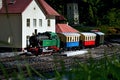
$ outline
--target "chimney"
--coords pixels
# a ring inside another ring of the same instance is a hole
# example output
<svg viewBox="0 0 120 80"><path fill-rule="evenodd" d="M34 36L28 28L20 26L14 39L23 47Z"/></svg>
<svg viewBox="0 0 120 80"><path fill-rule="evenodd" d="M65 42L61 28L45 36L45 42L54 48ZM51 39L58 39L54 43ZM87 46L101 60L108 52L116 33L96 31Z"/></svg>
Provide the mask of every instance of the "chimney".
<svg viewBox="0 0 120 80"><path fill-rule="evenodd" d="M3 3L2 5L2 0L0 0L0 8L1 10Z"/></svg>

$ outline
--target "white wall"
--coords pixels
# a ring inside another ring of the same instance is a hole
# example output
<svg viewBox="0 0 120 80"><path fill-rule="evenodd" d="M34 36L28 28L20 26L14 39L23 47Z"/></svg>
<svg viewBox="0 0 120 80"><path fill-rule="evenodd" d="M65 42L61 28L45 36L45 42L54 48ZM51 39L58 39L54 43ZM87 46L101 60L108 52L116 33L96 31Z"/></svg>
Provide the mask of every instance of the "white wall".
<svg viewBox="0 0 120 80"><path fill-rule="evenodd" d="M0 0L0 10L2 7L2 0Z"/></svg>
<svg viewBox="0 0 120 80"><path fill-rule="evenodd" d="M43 32L50 31L55 32L55 16L50 17L51 25L49 28L47 25L47 19L45 15L42 11L40 7L38 6L34 0L31 2L31 3L22 14L22 28L23 26L22 31L22 48L26 47L26 36L31 36L32 34L32 32L33 34L36 28L37 30L37 32ZM27 27L26 23L26 19L29 18L30 18L30 27ZM37 25L35 28L33 25L33 19L36 19L37 21ZM39 26L39 19L42 19L43 24L42 22L42 27Z"/></svg>
<svg viewBox="0 0 120 80"><path fill-rule="evenodd" d="M21 31L22 31L21 25L22 27L21 22L22 24L20 14L9 14L9 16L8 18L6 14L0 14L0 39L1 43L0 41L0 47L12 47L21 48L22 46L21 42L22 44L21 39L22 41L22 36L21 33L22 35ZM9 43L13 45L9 45L5 43Z"/></svg>

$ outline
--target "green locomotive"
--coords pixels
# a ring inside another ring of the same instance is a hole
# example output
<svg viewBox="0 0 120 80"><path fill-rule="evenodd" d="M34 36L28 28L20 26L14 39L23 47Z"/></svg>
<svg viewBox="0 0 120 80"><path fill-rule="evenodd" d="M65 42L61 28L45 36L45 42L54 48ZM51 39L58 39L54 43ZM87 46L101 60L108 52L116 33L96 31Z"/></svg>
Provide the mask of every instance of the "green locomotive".
<svg viewBox="0 0 120 80"><path fill-rule="evenodd" d="M47 32L43 33L39 33L36 35L31 36L29 39L29 43L30 43L28 48L27 49L28 51L33 53L33 54L37 55L45 53L55 52L59 51L60 43L60 41L56 33L50 32Z"/></svg>

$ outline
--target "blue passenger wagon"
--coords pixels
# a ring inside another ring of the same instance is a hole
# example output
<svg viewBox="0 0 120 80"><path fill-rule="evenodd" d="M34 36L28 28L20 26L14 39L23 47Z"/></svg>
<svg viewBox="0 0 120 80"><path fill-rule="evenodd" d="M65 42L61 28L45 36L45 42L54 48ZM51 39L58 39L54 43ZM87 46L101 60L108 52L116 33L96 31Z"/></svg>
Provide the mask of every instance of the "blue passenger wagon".
<svg viewBox="0 0 120 80"><path fill-rule="evenodd" d="M58 33L58 35L61 41L61 48L67 49L78 48L80 44L80 34L78 33Z"/></svg>

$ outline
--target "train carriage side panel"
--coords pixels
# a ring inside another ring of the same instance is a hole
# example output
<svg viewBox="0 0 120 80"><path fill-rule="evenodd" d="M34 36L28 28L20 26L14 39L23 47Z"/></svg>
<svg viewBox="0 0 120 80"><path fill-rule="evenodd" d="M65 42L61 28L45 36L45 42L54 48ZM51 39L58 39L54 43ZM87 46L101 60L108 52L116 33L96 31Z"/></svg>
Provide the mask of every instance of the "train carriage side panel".
<svg viewBox="0 0 120 80"><path fill-rule="evenodd" d="M79 46L79 42L66 42L66 47L78 47Z"/></svg>
<svg viewBox="0 0 120 80"><path fill-rule="evenodd" d="M63 34L67 36L66 45L66 47L71 47L69 48L75 47L79 47L79 40L80 34L76 33L65 33L67 34Z"/></svg>
<svg viewBox="0 0 120 80"><path fill-rule="evenodd" d="M96 34L87 32L88 33L81 33L81 39L83 46L87 47L88 46L95 46L95 44Z"/></svg>
<svg viewBox="0 0 120 80"><path fill-rule="evenodd" d="M58 36L62 38L60 38L62 42L61 43L63 44L60 44L64 46L61 46L67 48L78 47L79 45L79 40L80 34L76 33L62 33L57 35L60 35Z"/></svg>
<svg viewBox="0 0 120 80"><path fill-rule="evenodd" d="M104 44L104 36L105 34L104 33L99 31L100 30L92 30L90 31L96 34L96 46L98 46L102 44Z"/></svg>
<svg viewBox="0 0 120 80"><path fill-rule="evenodd" d="M96 36L97 34L96 39L96 45L99 45L104 44L104 36L105 34L101 32L95 32Z"/></svg>

